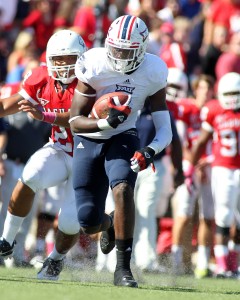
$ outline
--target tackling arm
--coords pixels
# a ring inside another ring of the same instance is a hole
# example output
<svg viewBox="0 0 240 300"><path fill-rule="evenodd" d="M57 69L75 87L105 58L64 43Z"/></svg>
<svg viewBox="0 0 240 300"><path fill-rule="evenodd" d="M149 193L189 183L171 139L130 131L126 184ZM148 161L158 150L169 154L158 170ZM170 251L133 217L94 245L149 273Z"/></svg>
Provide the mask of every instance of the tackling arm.
<svg viewBox="0 0 240 300"><path fill-rule="evenodd" d="M19 108L19 110L28 113L29 116L34 119L55 125L60 126L67 128L70 127L69 123L69 119L70 113L68 112L61 113L49 112L44 112L42 106L38 105L37 106L27 100L22 100L18 102Z"/></svg>
<svg viewBox="0 0 240 300"><path fill-rule="evenodd" d="M22 100L24 98L19 94L18 93L6 98L0 99L0 117L3 117L9 115L14 114L18 112L19 112L19 107L18 102Z"/></svg>

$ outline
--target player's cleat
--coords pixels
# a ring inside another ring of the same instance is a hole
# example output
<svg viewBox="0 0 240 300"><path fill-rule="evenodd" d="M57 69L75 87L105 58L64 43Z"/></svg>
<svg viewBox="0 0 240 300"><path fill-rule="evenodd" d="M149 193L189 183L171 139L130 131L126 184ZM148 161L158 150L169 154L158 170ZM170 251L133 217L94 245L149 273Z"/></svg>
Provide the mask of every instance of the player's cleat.
<svg viewBox="0 0 240 300"><path fill-rule="evenodd" d="M206 269L202 269L196 268L194 272L195 278L198 279L208 278L212 276L212 275L211 271L207 268Z"/></svg>
<svg viewBox="0 0 240 300"><path fill-rule="evenodd" d="M227 274L227 278L232 279L238 279L239 281L240 277L240 273L237 271L228 271Z"/></svg>
<svg viewBox="0 0 240 300"><path fill-rule="evenodd" d="M13 253L13 252L14 247L16 243L15 239L14 241L11 246L10 243L6 241L2 236L0 239L0 256L4 258L4 259L7 258L11 257Z"/></svg>
<svg viewBox="0 0 240 300"><path fill-rule="evenodd" d="M56 261L50 258L47 258L43 264L42 269L38 272L37 277L37 279L44 280L58 280L59 276L63 268L64 264L64 260L58 260Z"/></svg>
<svg viewBox="0 0 240 300"><path fill-rule="evenodd" d="M224 279L230 277L228 275L228 271L217 271L214 275L215 278Z"/></svg>
<svg viewBox="0 0 240 300"><path fill-rule="evenodd" d="M138 285L133 276L131 272L131 270L121 269L116 269L114 273L114 285L117 286L122 286L129 287L138 288Z"/></svg>
<svg viewBox="0 0 240 300"><path fill-rule="evenodd" d="M115 246L115 239L114 222L114 212L113 210L110 214L110 217L112 217L112 225L107 231L103 231L100 238L100 246L102 253L107 254L111 252Z"/></svg>
<svg viewBox="0 0 240 300"><path fill-rule="evenodd" d="M36 269L40 269L42 267L44 260L44 259L43 255L39 254L35 256L30 260L30 264Z"/></svg>

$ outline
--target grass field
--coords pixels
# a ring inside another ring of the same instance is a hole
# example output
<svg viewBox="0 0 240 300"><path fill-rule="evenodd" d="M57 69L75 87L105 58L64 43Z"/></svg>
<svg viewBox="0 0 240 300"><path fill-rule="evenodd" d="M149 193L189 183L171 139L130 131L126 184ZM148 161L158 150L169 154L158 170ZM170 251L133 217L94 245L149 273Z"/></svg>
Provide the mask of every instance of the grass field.
<svg viewBox="0 0 240 300"><path fill-rule="evenodd" d="M0 300L63 300L126 300L130 299L145 300L157 299L160 300L196 300L200 299L209 300L236 299L240 299L240 281L223 279L211 279L197 280L191 277L175 277L164 275L151 275L135 274L135 278L139 281L139 289L116 287L112 284L113 275L106 272L97 273L92 270L64 270L61 275L60 280L56 282L42 281L36 280L36 270L30 269L18 269L14 268L10 269L0 267Z"/></svg>

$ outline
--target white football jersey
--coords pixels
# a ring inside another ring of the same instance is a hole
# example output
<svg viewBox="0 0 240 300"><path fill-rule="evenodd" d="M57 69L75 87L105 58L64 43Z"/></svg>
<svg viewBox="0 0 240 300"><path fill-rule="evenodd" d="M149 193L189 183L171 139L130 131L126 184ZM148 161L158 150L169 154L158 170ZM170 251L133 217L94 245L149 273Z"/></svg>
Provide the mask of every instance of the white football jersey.
<svg viewBox="0 0 240 300"><path fill-rule="evenodd" d="M76 75L79 80L88 84L96 90L96 99L107 93L119 91L125 92L131 95L131 101L129 105L131 108L131 112L127 119L115 129L106 130L94 133L81 134L79 135L101 139L107 139L114 135L135 127L135 123L138 115L138 111L142 109L147 98L165 87L167 83L168 70L165 62L158 57L152 54L146 53L143 63L132 74L122 74L112 70L108 62L106 50L105 48L93 48L89 50L77 61L75 71Z"/></svg>

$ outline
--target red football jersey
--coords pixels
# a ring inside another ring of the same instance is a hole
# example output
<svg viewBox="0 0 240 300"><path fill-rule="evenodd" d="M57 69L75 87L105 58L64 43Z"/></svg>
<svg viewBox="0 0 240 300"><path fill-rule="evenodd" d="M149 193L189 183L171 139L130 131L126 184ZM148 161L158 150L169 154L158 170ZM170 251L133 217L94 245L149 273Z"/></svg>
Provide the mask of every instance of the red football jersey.
<svg viewBox="0 0 240 300"><path fill-rule="evenodd" d="M178 116L178 104L176 102L172 101L170 101L166 100L166 103L169 110L172 114L172 115L174 118L176 120Z"/></svg>
<svg viewBox="0 0 240 300"><path fill-rule="evenodd" d="M195 101L193 98L185 98L187 99L182 99L178 100L177 105L178 103L178 114L177 119L182 121L186 124L187 128L187 145L188 149L192 149L193 144L196 142L199 136L202 122L200 116L200 108L196 106ZM211 142L209 142L206 147L205 151L202 155L202 157L210 156L212 152L211 147Z"/></svg>
<svg viewBox="0 0 240 300"><path fill-rule="evenodd" d="M194 101L195 100L190 98L188 99L181 99L177 102L178 106L178 114L177 119L182 121L186 124L187 128L187 138L188 148L191 149L194 142L198 137L200 132L201 124L200 113L200 109L195 105Z"/></svg>
<svg viewBox="0 0 240 300"><path fill-rule="evenodd" d="M58 82L48 75L48 71L46 66L41 66L29 72L25 78L22 84L22 88L19 93L26 99L33 103L42 107L45 112L56 112L58 113L69 112L75 88L77 84L77 78L70 84L66 86L66 89L62 90ZM73 137L70 128L67 128L56 125L53 125L52 128L51 138L54 143L58 143L59 147L72 156L73 148Z"/></svg>
<svg viewBox="0 0 240 300"><path fill-rule="evenodd" d="M211 100L203 109L201 115L203 121L208 123L208 127L211 126L213 133L213 153L215 158L212 165L215 166L221 166L232 169L240 168L240 112L235 112L231 110L225 110L222 108L217 100ZM204 128L204 122L203 125Z"/></svg>

